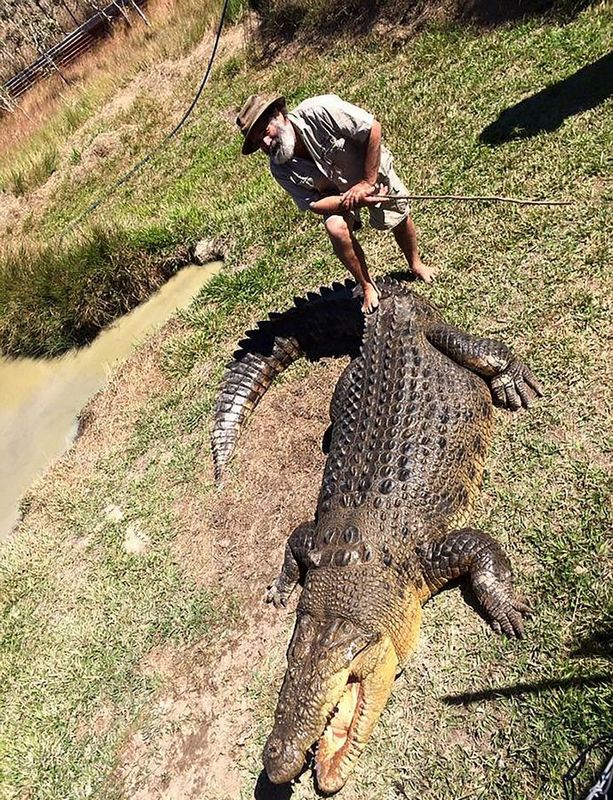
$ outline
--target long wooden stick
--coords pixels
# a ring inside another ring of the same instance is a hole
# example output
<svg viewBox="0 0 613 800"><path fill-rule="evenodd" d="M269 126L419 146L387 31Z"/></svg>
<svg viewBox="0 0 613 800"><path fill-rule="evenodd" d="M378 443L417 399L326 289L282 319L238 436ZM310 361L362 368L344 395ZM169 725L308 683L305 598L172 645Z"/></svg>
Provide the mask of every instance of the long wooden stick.
<svg viewBox="0 0 613 800"><path fill-rule="evenodd" d="M541 200L495 196L472 196L450 195L425 195L369 195L369 200L376 200L382 202L393 202L397 200L415 200L419 201L423 200L464 201L492 202L505 202L524 205L537 205L566 206L573 205L573 201Z"/></svg>

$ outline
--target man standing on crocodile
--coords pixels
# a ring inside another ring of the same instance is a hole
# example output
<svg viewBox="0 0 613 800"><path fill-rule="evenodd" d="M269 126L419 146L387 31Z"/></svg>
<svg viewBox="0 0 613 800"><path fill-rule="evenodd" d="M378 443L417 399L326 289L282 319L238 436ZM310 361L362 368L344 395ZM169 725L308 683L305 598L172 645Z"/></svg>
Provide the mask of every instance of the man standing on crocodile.
<svg viewBox="0 0 613 800"><path fill-rule="evenodd" d="M370 313L379 306L379 294L369 272L364 253L354 234L359 225L359 207L369 207L371 226L382 231L391 230L414 275L429 284L436 271L423 265L418 252L415 229L406 200L379 201L380 195L406 195L407 191L393 170L391 153L381 142L381 125L370 113L333 95L324 95L305 100L291 112L287 111L284 97L252 95L246 101L235 120L244 136L243 154L248 155L260 150L269 155L271 174L290 195L301 211L309 210L322 216L335 253L363 290L363 312Z"/></svg>

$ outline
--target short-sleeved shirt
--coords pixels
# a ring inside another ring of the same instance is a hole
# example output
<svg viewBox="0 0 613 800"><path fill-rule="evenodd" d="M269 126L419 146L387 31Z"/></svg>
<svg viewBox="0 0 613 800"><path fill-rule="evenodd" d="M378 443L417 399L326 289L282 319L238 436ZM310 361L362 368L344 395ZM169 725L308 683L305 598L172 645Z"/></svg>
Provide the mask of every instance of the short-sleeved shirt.
<svg viewBox="0 0 613 800"><path fill-rule="evenodd" d="M311 203L326 195L343 193L363 179L363 174L366 145L374 119L372 114L332 94L308 98L287 115L297 129L312 159L294 157L284 164L277 164L271 159L270 164L271 174L290 195L300 210L307 211ZM392 212L384 219L383 208L371 207L371 224L378 228L392 228L408 215L408 206L400 201L395 204L386 204L385 212ZM389 188L391 193L406 194L406 190L395 174L392 167L393 158L389 150L382 145L378 180Z"/></svg>

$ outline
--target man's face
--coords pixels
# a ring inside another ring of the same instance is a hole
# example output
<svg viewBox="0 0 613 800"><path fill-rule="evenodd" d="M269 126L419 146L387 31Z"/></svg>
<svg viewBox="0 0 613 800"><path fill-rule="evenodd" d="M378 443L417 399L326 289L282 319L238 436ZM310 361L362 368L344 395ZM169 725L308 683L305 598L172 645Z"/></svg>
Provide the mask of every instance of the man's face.
<svg viewBox="0 0 613 800"><path fill-rule="evenodd" d="M263 152L270 156L271 160L279 165L285 163L293 158L295 147L295 134L291 123L280 111L275 111L270 115L266 116L258 122L255 128L250 135L253 140Z"/></svg>

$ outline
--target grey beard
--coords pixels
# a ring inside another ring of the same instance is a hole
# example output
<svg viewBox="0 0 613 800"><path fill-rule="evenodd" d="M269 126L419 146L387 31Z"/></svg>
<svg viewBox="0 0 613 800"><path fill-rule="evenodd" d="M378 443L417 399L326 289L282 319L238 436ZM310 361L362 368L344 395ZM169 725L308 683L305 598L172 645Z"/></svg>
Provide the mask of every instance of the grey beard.
<svg viewBox="0 0 613 800"><path fill-rule="evenodd" d="M282 164L286 163L292 159L294 155L295 145L295 136L290 123L285 127L280 127L277 138L271 146L270 151L270 156L272 161L277 164Z"/></svg>

